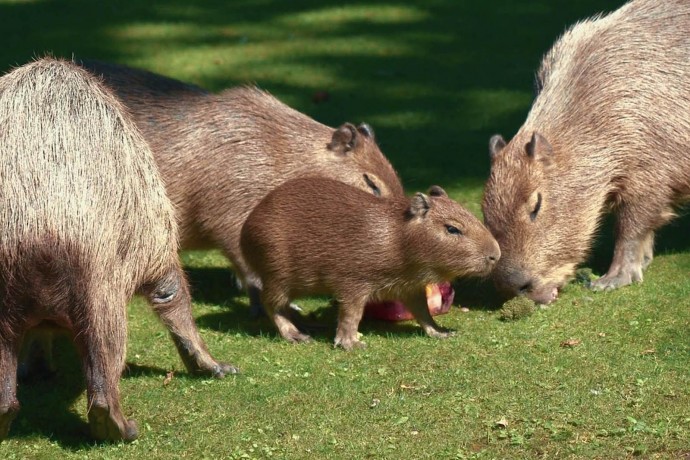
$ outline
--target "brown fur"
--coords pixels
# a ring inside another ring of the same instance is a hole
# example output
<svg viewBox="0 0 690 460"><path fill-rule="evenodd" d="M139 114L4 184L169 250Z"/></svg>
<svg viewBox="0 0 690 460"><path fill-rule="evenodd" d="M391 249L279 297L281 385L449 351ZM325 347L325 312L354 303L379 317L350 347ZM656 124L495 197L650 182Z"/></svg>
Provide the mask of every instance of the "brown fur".
<svg viewBox="0 0 690 460"><path fill-rule="evenodd" d="M19 406L16 396L17 355L23 339L31 327L49 322L70 330L83 361L88 393L88 415L93 435L100 440L134 439L138 432L134 421L125 419L120 408L118 381L124 365L127 333L126 302L139 290L153 300L156 312L169 329L188 370L221 376L235 368L217 363L208 353L193 323L187 284L177 258L177 234L173 210L147 145L117 99L92 76L72 63L46 58L17 69L0 78L0 439L5 438Z"/></svg>
<svg viewBox="0 0 690 460"><path fill-rule="evenodd" d="M449 198L440 187L431 187L430 196L418 194L411 199L401 197L382 199L338 181L322 178L302 178L287 182L270 193L251 213L242 230L241 247L251 271L257 278L256 283L263 286L262 299L267 310L283 337L290 341L304 341L310 338L299 332L286 315L286 308L292 298L317 294L333 294L341 305L335 344L347 349L361 344L357 337L357 330L367 301L402 299L428 335L439 337L445 336L429 314L424 288L427 284L451 280L459 276L486 275L500 256L499 246L486 228L467 210ZM463 234L451 234L448 225L457 229Z"/></svg>
<svg viewBox="0 0 690 460"><path fill-rule="evenodd" d="M616 239L613 260L607 274L594 283L594 289L610 289L642 280L642 271L652 260L654 232L672 217L674 206L690 198L690 59L690 3L683 0L634 0L611 14L578 23L565 33L547 54L538 73L538 93L525 123L506 147L500 137L491 138L492 166L483 201L485 221L501 245L503 256L494 273L496 285L511 296L524 292L536 301L549 303L587 255L602 215L609 208L617 214Z"/></svg>
<svg viewBox="0 0 690 460"><path fill-rule="evenodd" d="M181 233L181 247L185 249L220 247L231 261L241 278L245 278L246 266L239 247L240 231L249 213L269 191L289 179L306 176L323 176L341 181L382 196L403 195L402 186L393 168L378 148L371 130L367 125L354 126L348 122L337 129L328 127L285 105L264 91L250 87L233 88L216 95L207 93L200 88L147 72L106 63L86 62L84 66L96 74L101 75L128 107L151 147L166 184L167 191L175 206ZM250 284L253 303L258 301Z"/></svg>

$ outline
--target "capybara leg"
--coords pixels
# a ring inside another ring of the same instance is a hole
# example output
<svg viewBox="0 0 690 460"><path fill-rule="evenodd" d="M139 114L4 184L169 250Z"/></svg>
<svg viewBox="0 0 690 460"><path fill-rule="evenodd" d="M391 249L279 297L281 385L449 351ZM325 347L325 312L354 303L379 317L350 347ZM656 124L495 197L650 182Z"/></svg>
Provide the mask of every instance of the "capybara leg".
<svg viewBox="0 0 690 460"><path fill-rule="evenodd" d="M338 322L334 346L342 348L348 352L354 348L362 348L366 347L366 343L358 339L358 328L364 312L366 302L367 298L343 298L339 303L339 309Z"/></svg>
<svg viewBox="0 0 690 460"><path fill-rule="evenodd" d="M653 259L654 255L654 232L650 231L647 236L643 243L643 256L642 267L644 271L651 263Z"/></svg>
<svg viewBox="0 0 690 460"><path fill-rule="evenodd" d="M290 314L289 299L284 294L272 291L265 287L261 297L267 314L274 323L280 334L287 341L293 343L307 342L311 340L310 336L300 331L290 318Z"/></svg>
<svg viewBox="0 0 690 460"><path fill-rule="evenodd" d="M247 289L250 305L250 315L255 318L258 318L266 315L265 309L261 301L261 292L260 288L250 283L248 285L248 291Z"/></svg>
<svg viewBox="0 0 690 460"><path fill-rule="evenodd" d="M252 283L248 283L248 295L250 303L250 315L255 318L266 316L266 312L261 299L261 289ZM300 313L302 310L296 303L289 303L289 312L293 321L296 322L302 319Z"/></svg>
<svg viewBox="0 0 690 460"><path fill-rule="evenodd" d="M643 281L643 269L650 263L653 256L653 232L649 231L640 236L632 238L617 240L614 251L614 256L610 268L606 274L592 283L592 289L599 291L604 290L611 290L637 282ZM646 265L644 261L648 257Z"/></svg>
<svg viewBox="0 0 690 460"><path fill-rule="evenodd" d="M0 338L0 441L7 437L12 422L19 410L20 406L16 396L16 379L18 344L8 340Z"/></svg>
<svg viewBox="0 0 690 460"><path fill-rule="evenodd" d="M104 441L131 441L136 439L138 432L136 422L125 418L121 410L118 383L125 362L126 330L126 305L123 299L120 305L93 304L85 306L84 313L75 319L75 341L81 353L86 380L88 405L87 412L92 436L96 439Z"/></svg>
<svg viewBox="0 0 690 460"><path fill-rule="evenodd" d="M240 371L233 365L216 361L210 354L198 331L192 315L191 304L188 283L181 270L177 267L165 278L150 288L147 295L156 313L169 331L187 371L193 374L208 375L218 378L231 374L236 374Z"/></svg>
<svg viewBox="0 0 690 460"><path fill-rule="evenodd" d="M412 313L416 320L428 336L438 338L446 338L453 335L453 331L441 327L435 322L430 313L428 307L424 290L420 288L420 292L410 296L403 300L408 310Z"/></svg>

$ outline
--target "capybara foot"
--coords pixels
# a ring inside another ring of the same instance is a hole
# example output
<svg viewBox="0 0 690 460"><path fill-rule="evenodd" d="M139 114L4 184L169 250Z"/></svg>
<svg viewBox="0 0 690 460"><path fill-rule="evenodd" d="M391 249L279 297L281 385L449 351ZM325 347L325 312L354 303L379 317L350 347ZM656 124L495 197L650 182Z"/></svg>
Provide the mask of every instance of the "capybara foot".
<svg viewBox="0 0 690 460"><path fill-rule="evenodd" d="M339 337L337 336L334 342L334 347L340 347L347 351L351 351L355 348L366 348L366 343L360 340L355 337Z"/></svg>
<svg viewBox="0 0 690 460"><path fill-rule="evenodd" d="M436 338L443 339L451 337L455 335L455 331L443 328L429 328L425 330L426 334L430 337Z"/></svg>
<svg viewBox="0 0 690 460"><path fill-rule="evenodd" d="M127 420L120 414L112 414L108 406L95 403L89 410L88 415L92 436L98 440L107 441L131 441L137 438L138 434L137 423L132 420Z"/></svg>
<svg viewBox="0 0 690 460"><path fill-rule="evenodd" d="M188 371L192 374L210 376L216 378L223 378L227 375L239 374L239 370L236 366L226 363L211 361L210 363L206 361L202 363L198 362L200 360L189 360L189 363L185 363Z"/></svg>
<svg viewBox="0 0 690 460"><path fill-rule="evenodd" d="M213 368L211 375L215 378L223 378L227 375L234 375L240 373L239 368L231 364L225 363L217 363Z"/></svg>
<svg viewBox="0 0 690 460"><path fill-rule="evenodd" d="M16 404L8 407L0 407L0 441L6 438L9 432L10 427L12 422L16 416L19 410L19 406L20 405Z"/></svg>
<svg viewBox="0 0 690 460"><path fill-rule="evenodd" d="M291 331L287 333L283 334L283 338L292 343L302 343L311 341L311 336L295 330L296 331Z"/></svg>
<svg viewBox="0 0 690 460"><path fill-rule="evenodd" d="M639 266L632 269L622 269L615 273L608 273L604 276L592 282L591 285L592 290L599 291L611 290L637 282L641 282L643 278L641 267Z"/></svg>

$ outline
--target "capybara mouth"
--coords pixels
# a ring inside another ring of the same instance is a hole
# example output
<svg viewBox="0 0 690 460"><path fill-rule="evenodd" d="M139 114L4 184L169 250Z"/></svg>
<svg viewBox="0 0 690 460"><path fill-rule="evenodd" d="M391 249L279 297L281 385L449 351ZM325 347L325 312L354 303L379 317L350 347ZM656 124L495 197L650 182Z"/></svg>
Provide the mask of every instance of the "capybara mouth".
<svg viewBox="0 0 690 460"><path fill-rule="evenodd" d="M559 287L551 285L549 286L545 286L539 289L534 289L526 293L526 296L538 304L547 305L555 301L558 297L559 291Z"/></svg>
<svg viewBox="0 0 690 460"><path fill-rule="evenodd" d="M413 315L405 306L401 301L382 301L380 302L371 302L366 305L364 315L365 318L387 321L402 321L415 319ZM428 309L431 315L435 316L447 313L449 311L454 299L454 290L450 282L427 285L425 289Z"/></svg>

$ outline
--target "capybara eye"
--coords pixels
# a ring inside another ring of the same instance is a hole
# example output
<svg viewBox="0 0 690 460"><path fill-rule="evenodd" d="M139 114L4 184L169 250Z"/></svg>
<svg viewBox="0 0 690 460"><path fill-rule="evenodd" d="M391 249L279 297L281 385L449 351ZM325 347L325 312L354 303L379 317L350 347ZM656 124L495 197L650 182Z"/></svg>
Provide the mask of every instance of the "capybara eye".
<svg viewBox="0 0 690 460"><path fill-rule="evenodd" d="M533 209L530 213L530 219L533 223L535 221L538 213L541 207L542 200L542 196L540 192L537 195L537 200L535 205Z"/></svg>
<svg viewBox="0 0 690 460"><path fill-rule="evenodd" d="M457 227L450 225L446 224L445 227L447 231L449 234L458 235L462 235L462 233Z"/></svg>
<svg viewBox="0 0 690 460"><path fill-rule="evenodd" d="M371 188L372 192L375 196L379 197L381 196L381 192L379 188L374 181L370 179L370 177L366 174L363 175L365 181L370 188Z"/></svg>

